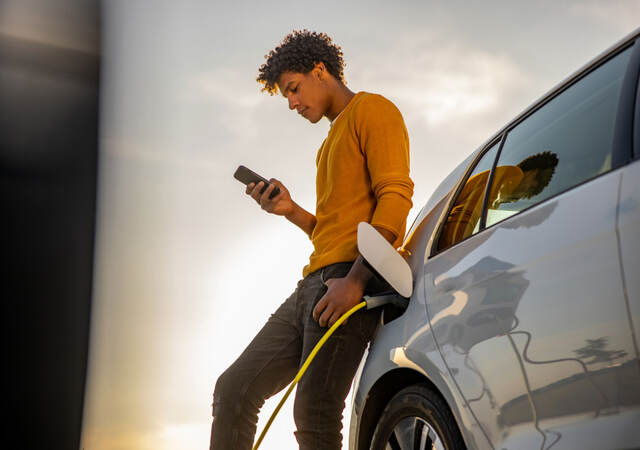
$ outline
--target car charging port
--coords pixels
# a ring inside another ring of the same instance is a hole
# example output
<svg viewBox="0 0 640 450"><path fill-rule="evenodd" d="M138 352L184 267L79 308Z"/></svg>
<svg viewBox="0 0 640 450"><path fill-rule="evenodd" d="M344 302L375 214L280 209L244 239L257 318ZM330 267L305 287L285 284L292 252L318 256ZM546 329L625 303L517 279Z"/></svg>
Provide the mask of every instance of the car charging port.
<svg viewBox="0 0 640 450"><path fill-rule="evenodd" d="M391 291L372 296L365 296L364 299L367 305L366 308L371 309L379 307L383 307L382 322L386 324L401 316L408 307L409 300L396 292Z"/></svg>

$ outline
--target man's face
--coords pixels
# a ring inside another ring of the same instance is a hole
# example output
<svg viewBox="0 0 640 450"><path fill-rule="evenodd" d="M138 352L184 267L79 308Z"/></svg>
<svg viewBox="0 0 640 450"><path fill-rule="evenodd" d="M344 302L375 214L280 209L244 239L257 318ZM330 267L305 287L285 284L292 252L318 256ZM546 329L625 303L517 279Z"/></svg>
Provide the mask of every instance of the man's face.
<svg viewBox="0 0 640 450"><path fill-rule="evenodd" d="M290 72L283 72L278 81L278 86L283 96L287 98L290 110L294 109L301 115L312 123L316 123L325 115L329 108L330 104L327 89L327 85L324 79L327 74L323 66L318 65L308 73Z"/></svg>

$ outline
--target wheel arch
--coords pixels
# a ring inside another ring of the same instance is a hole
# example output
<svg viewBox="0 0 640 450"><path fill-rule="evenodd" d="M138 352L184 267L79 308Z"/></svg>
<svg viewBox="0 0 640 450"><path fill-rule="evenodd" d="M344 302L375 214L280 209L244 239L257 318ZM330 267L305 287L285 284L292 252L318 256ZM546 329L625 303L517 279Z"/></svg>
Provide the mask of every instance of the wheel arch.
<svg viewBox="0 0 640 450"><path fill-rule="evenodd" d="M425 385L440 397L451 412L451 407L434 383L421 373L415 370L407 368L396 368L386 373L377 380L367 394L362 413L357 435L357 440L355 448L358 450L368 450L370 442L377 424L378 420L387 404L396 393L405 388L415 384L421 384ZM457 423L458 428L460 431L460 424Z"/></svg>

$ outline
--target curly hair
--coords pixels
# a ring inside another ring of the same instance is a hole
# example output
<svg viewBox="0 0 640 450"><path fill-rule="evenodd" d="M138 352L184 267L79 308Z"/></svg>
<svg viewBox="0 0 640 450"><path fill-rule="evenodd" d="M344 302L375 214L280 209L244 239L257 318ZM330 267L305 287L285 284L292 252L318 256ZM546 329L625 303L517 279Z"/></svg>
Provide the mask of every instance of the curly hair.
<svg viewBox="0 0 640 450"><path fill-rule="evenodd" d="M536 177L538 184L537 188L528 194L530 194L525 198L530 198L540 193L549 183L554 173L559 160L556 154L550 151L545 151L531 156L520 162L517 166L524 172L531 170L538 169Z"/></svg>
<svg viewBox="0 0 640 450"><path fill-rule="evenodd" d="M322 62L330 74L338 80L345 83L343 72L344 65L342 49L333 42L327 34L314 32L304 29L302 30L295 30L284 38L279 46L269 52L265 57L267 61L260 67L257 81L265 86L261 89L273 95L277 92L277 83L282 73L289 71L301 73L309 73L317 63Z"/></svg>

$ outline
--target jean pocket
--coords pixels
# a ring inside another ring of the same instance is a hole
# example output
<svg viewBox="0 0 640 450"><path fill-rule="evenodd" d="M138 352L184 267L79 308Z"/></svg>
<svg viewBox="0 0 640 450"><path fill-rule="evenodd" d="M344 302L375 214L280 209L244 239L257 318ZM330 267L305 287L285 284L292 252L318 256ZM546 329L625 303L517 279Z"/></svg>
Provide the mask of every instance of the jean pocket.
<svg viewBox="0 0 640 450"><path fill-rule="evenodd" d="M342 278L346 276L349 272L353 263L336 263L325 267L321 269L320 276L321 281L324 285L328 279L337 278Z"/></svg>
<svg viewBox="0 0 640 450"><path fill-rule="evenodd" d="M321 283L319 277L313 284L306 286L305 290L304 290L300 299L300 310L301 316L298 317L303 323L307 323L308 320L313 320L312 316L314 308L327 291L327 286Z"/></svg>

